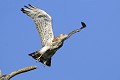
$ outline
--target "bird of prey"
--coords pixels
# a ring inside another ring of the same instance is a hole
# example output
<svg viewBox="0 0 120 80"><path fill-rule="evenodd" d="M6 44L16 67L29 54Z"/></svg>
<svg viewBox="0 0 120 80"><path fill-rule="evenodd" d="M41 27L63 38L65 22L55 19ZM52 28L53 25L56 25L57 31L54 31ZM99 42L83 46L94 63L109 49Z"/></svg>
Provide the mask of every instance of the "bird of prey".
<svg viewBox="0 0 120 80"><path fill-rule="evenodd" d="M21 11L32 18L34 21L36 25L36 27L40 36L42 47L41 49L34 52L30 54L27 54L39 62L43 63L45 65L50 67L51 65L51 60L52 56L56 53L56 51L62 47L64 41L69 38L69 37L75 33L80 31L87 26L86 25L84 22L81 22L82 26L81 28L74 30L68 34L61 34L58 36L54 36L52 29L52 20L51 16L44 11L32 5L28 4L28 6L24 6L24 8L21 8Z"/></svg>

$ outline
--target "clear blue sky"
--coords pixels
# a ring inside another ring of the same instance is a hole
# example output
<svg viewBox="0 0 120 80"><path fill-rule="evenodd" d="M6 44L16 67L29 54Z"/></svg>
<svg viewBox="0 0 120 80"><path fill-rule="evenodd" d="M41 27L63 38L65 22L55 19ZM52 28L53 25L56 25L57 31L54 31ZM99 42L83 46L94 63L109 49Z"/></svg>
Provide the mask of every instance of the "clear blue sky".
<svg viewBox="0 0 120 80"><path fill-rule="evenodd" d="M1 0L0 3L0 59L0 68L3 72L3 74L7 74L15 70L28 66L35 65L39 67L36 70L16 76L11 80L120 80L120 0L47 0L49 1L43 0ZM80 22L82 21L86 23L87 24L87 28L86 28L79 33L76 34L66 41L65 42L63 47L53 56L52 61L52 66L50 67L44 67L41 63L37 62L30 57L29 58L28 54L41 48L41 45L39 36L34 24L31 18L30 18L21 12L20 10L23 6L29 4L31 4L36 6L44 10L53 17L53 27L54 33L56 36L62 33L67 33L71 31L80 27L81 26Z"/></svg>

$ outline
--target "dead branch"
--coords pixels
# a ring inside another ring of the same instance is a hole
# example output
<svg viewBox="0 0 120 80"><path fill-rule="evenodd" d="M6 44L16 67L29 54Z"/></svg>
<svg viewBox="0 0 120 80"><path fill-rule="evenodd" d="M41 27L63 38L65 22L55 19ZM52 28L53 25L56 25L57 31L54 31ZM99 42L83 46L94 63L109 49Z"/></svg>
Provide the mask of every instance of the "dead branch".
<svg viewBox="0 0 120 80"><path fill-rule="evenodd" d="M33 70L37 68L36 66L28 66L30 67L26 67L15 71L7 75L2 75L0 78L0 80L9 80L13 77L19 74Z"/></svg>

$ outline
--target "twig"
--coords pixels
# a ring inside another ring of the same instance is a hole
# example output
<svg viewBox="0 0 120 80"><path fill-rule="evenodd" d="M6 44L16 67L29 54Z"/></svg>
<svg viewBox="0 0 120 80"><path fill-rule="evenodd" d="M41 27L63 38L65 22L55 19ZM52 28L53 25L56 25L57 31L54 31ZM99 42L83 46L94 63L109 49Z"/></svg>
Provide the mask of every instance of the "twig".
<svg viewBox="0 0 120 80"><path fill-rule="evenodd" d="M0 76L0 80L9 80L13 77L19 74L29 71L33 70L37 68L36 66L31 66L27 67L17 70L13 72L8 75L3 75L1 78Z"/></svg>

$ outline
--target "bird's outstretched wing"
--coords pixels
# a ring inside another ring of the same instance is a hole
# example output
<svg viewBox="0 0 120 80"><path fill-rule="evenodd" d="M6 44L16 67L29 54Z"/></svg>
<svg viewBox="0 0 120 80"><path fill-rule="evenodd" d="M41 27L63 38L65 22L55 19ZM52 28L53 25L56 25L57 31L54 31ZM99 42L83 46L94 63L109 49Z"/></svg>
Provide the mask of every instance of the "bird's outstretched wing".
<svg viewBox="0 0 120 80"><path fill-rule="evenodd" d="M66 39L67 39L73 35L74 34L81 31L82 29L86 27L86 24L83 22L81 22L82 26L81 28L71 31L68 35Z"/></svg>
<svg viewBox="0 0 120 80"><path fill-rule="evenodd" d="M29 4L28 6L23 6L25 7L21 9L22 12L31 17L34 21L36 25L37 30L38 30L41 40L42 46L49 45L50 45L54 37L54 35L52 29L52 19L50 15L49 15L44 11L34 6Z"/></svg>

